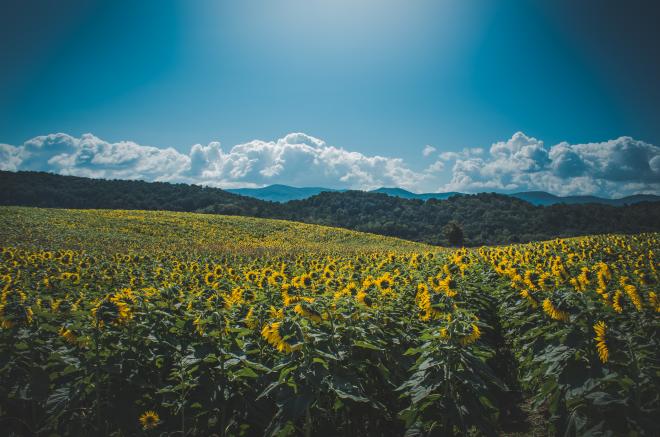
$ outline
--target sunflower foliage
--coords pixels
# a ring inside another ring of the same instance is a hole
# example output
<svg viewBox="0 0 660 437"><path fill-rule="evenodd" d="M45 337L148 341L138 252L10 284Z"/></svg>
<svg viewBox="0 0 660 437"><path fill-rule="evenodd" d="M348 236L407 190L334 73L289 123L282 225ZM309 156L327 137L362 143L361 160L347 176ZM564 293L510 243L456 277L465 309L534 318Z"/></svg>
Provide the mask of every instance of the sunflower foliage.
<svg viewBox="0 0 660 437"><path fill-rule="evenodd" d="M421 338L423 342L421 346L409 350L405 353L419 357L411 368L412 376L397 389L409 400L410 404L400 415L406 422L406 426L409 435L453 435L477 432L484 435L496 435L498 410L495 406L495 397L497 392L506 390L505 386L494 373L485 360L492 352L482 348L469 349L465 345L477 341L480 332L478 326L470 315L457 311L441 328L434 327L422 334Z"/></svg>
<svg viewBox="0 0 660 437"><path fill-rule="evenodd" d="M498 435L511 430L513 417L527 401L542 420L543 432L553 435L658 435L659 385L657 234L598 236L510 246L450 250L326 228L290 223L136 211L70 211L14 209L0 213L0 368L0 423L5 435L160 435L164 436L341 435Z"/></svg>
<svg viewBox="0 0 660 437"><path fill-rule="evenodd" d="M534 407L547 411L550 428L558 435L656 435L659 429L657 416L660 411L659 387L658 334L657 267L655 256L658 241L655 235L627 236L602 236L569 241L563 240L499 249L481 250L481 256L490 260L496 271L507 283L496 292L501 302L500 311L504 329L519 362L521 384L533 395Z"/></svg>

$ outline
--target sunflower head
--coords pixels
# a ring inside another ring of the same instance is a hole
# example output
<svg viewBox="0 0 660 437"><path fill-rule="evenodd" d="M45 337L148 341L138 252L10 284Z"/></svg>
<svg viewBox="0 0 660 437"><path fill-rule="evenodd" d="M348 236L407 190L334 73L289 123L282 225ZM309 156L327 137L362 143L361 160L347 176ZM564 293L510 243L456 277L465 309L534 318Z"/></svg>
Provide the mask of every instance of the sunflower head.
<svg viewBox="0 0 660 437"><path fill-rule="evenodd" d="M600 321L593 325L595 336L596 345L600 361L603 363L607 363L609 359L609 350L606 343L606 336L607 326L604 321Z"/></svg>
<svg viewBox="0 0 660 437"><path fill-rule="evenodd" d="M477 323L478 319L474 315L458 312L454 316L450 315L445 316L445 325L440 330L440 338L444 341L452 342L461 346L467 346L476 342L482 335L479 327Z"/></svg>
<svg viewBox="0 0 660 437"><path fill-rule="evenodd" d="M359 291L356 295L356 300L361 304L367 307L371 308L375 306L377 302L373 291L370 286L369 288L364 288Z"/></svg>
<svg viewBox="0 0 660 437"><path fill-rule="evenodd" d="M299 282L302 287L307 288L311 287L313 283L313 280L311 275L309 274L305 274L300 277L300 281Z"/></svg>
<svg viewBox="0 0 660 437"><path fill-rule="evenodd" d="M382 291L390 291L393 285L393 281L392 278L388 275L386 275L379 277L375 282L376 286Z"/></svg>
<svg viewBox="0 0 660 437"><path fill-rule="evenodd" d="M145 411L139 418L139 421L143 429L146 430L152 429L158 426L160 419L158 415L155 411Z"/></svg>
<svg viewBox="0 0 660 437"><path fill-rule="evenodd" d="M305 318L317 323L322 320L322 316L310 303L303 301L299 302L294 308L294 312Z"/></svg>
<svg viewBox="0 0 660 437"><path fill-rule="evenodd" d="M120 323L128 321L132 316L130 308L121 298L120 296L114 295L101 300L92 310L92 313L96 320L101 323Z"/></svg>
<svg viewBox="0 0 660 437"><path fill-rule="evenodd" d="M8 302L0 304L0 318L2 325L2 327L8 329L14 326L26 325L31 323L33 318L33 313L31 307L26 305L22 301L16 300L12 300Z"/></svg>
<svg viewBox="0 0 660 437"><path fill-rule="evenodd" d="M568 313L557 308L554 304L550 299L551 298L547 298L543 301L542 306L544 311L551 319L565 322L569 320L569 315Z"/></svg>
<svg viewBox="0 0 660 437"><path fill-rule="evenodd" d="M263 338L280 352L289 354L302 348L304 341L302 331L297 323L287 320L288 321L276 322L264 326L261 333Z"/></svg>
<svg viewBox="0 0 660 437"><path fill-rule="evenodd" d="M70 330L66 328L64 326L59 329L59 334L67 343L72 344L76 344L77 342L77 338L75 334Z"/></svg>
<svg viewBox="0 0 660 437"><path fill-rule="evenodd" d="M212 287L215 285L219 277L218 275L217 275L213 272L207 272L204 276L204 282L207 286Z"/></svg>

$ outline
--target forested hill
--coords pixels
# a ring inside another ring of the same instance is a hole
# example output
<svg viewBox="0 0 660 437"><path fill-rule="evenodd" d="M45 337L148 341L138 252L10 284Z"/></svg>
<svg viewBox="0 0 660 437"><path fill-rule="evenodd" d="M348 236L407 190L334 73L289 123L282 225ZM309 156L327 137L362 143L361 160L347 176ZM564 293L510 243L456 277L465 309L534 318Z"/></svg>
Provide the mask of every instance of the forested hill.
<svg viewBox="0 0 660 437"><path fill-rule="evenodd" d="M281 203L269 202L230 193L220 189L192 185L115 180L104 180L31 172L0 172L0 204L43 207L190 211L284 219L341 227L435 244L447 244L447 224L454 221L463 230L465 245L500 244L600 233L631 233L651 231L660 231L660 202L643 202L619 207L595 204L537 206L513 197L489 193L453 196L445 200L429 200L409 199L359 191L325 192L309 198Z"/></svg>
<svg viewBox="0 0 660 437"><path fill-rule="evenodd" d="M6 205L90 209L133 209L183 211L192 212L215 204L220 213L230 215L267 216L273 212L273 203L237 195L219 189L194 185L122 180L109 180L57 175L43 172L12 172L0 171L0 204Z"/></svg>
<svg viewBox="0 0 660 437"><path fill-rule="evenodd" d="M597 204L536 206L522 200L508 196L489 193L453 196L445 200L430 199L426 201L415 199L402 199L381 194L351 191L343 193L326 192L308 199L288 202L282 205L283 215L292 220L343 227L435 244L446 244L443 227L452 220L462 227L467 245L496 244L549 239L554 237L616 232L627 233L660 230L660 202L646 202L620 207Z"/></svg>

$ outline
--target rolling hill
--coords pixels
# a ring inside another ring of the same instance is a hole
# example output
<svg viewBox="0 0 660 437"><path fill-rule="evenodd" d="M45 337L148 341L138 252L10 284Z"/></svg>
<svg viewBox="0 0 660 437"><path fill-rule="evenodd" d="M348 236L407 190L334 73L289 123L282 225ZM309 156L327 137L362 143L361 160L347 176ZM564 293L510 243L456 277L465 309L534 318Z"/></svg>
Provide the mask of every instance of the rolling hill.
<svg viewBox="0 0 660 437"><path fill-rule="evenodd" d="M439 248L400 239L338 228L273 219L164 211L122 210L92 210L18 207L0 207L0 240L3 245L37 248L46 250L65 249L92 251L98 253L163 250L179 251L184 249L197 253L223 253L235 255L294 252L299 253L330 253L400 251L404 252L437 250Z"/></svg>

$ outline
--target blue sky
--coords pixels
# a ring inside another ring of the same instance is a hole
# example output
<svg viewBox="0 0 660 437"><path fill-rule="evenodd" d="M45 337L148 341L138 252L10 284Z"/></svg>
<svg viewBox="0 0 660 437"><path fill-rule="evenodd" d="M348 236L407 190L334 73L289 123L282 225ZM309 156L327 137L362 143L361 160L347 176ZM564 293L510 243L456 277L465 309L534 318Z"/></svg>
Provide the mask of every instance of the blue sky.
<svg viewBox="0 0 660 437"><path fill-rule="evenodd" d="M209 1L3 1L0 12L0 53L5 61L0 73L0 143L6 143L3 168L26 169L26 140L62 131L81 143L86 132L113 148L123 140L138 146L170 147L191 161L193 144L211 150L218 140L224 157L234 146L261 141L288 145L287 133L302 132L330 147L361 155L368 161L354 173L371 170L371 176L359 178L349 170L323 167L327 178L305 178L291 161L285 162L280 149L266 153L268 162L252 166L277 178L247 170L242 178L229 177L226 164L207 163L206 177L187 180L221 186L276 183L321 183L358 188L380 183L403 185L416 191L451 189L504 191L560 187L563 177L594 179L569 183L571 192L617 195L658 191L657 146L660 142L660 36L656 27L660 14L650 2L566 1L353 0ZM535 175L533 184L519 174L488 180L488 165L498 160L492 149L498 143L519 144L509 152L526 158L524 147L541 147L549 159L522 164L518 172L551 171L554 182L538 182L548 175ZM565 141L580 160L581 173L561 176L551 150ZM596 166L628 165L645 178L612 179ZM389 172L435 173L421 182L413 177L384 177L373 157L388 157ZM81 166L53 167L51 162L35 169L111 177L109 169L96 173ZM580 146L596 143L614 155L595 165ZM157 173L147 175L134 171L124 176L168 180L185 180L181 173ZM322 151L313 140L301 140L298 149L305 145ZM521 144L517 131L530 141ZM421 153L428 144L436 150Z"/></svg>

